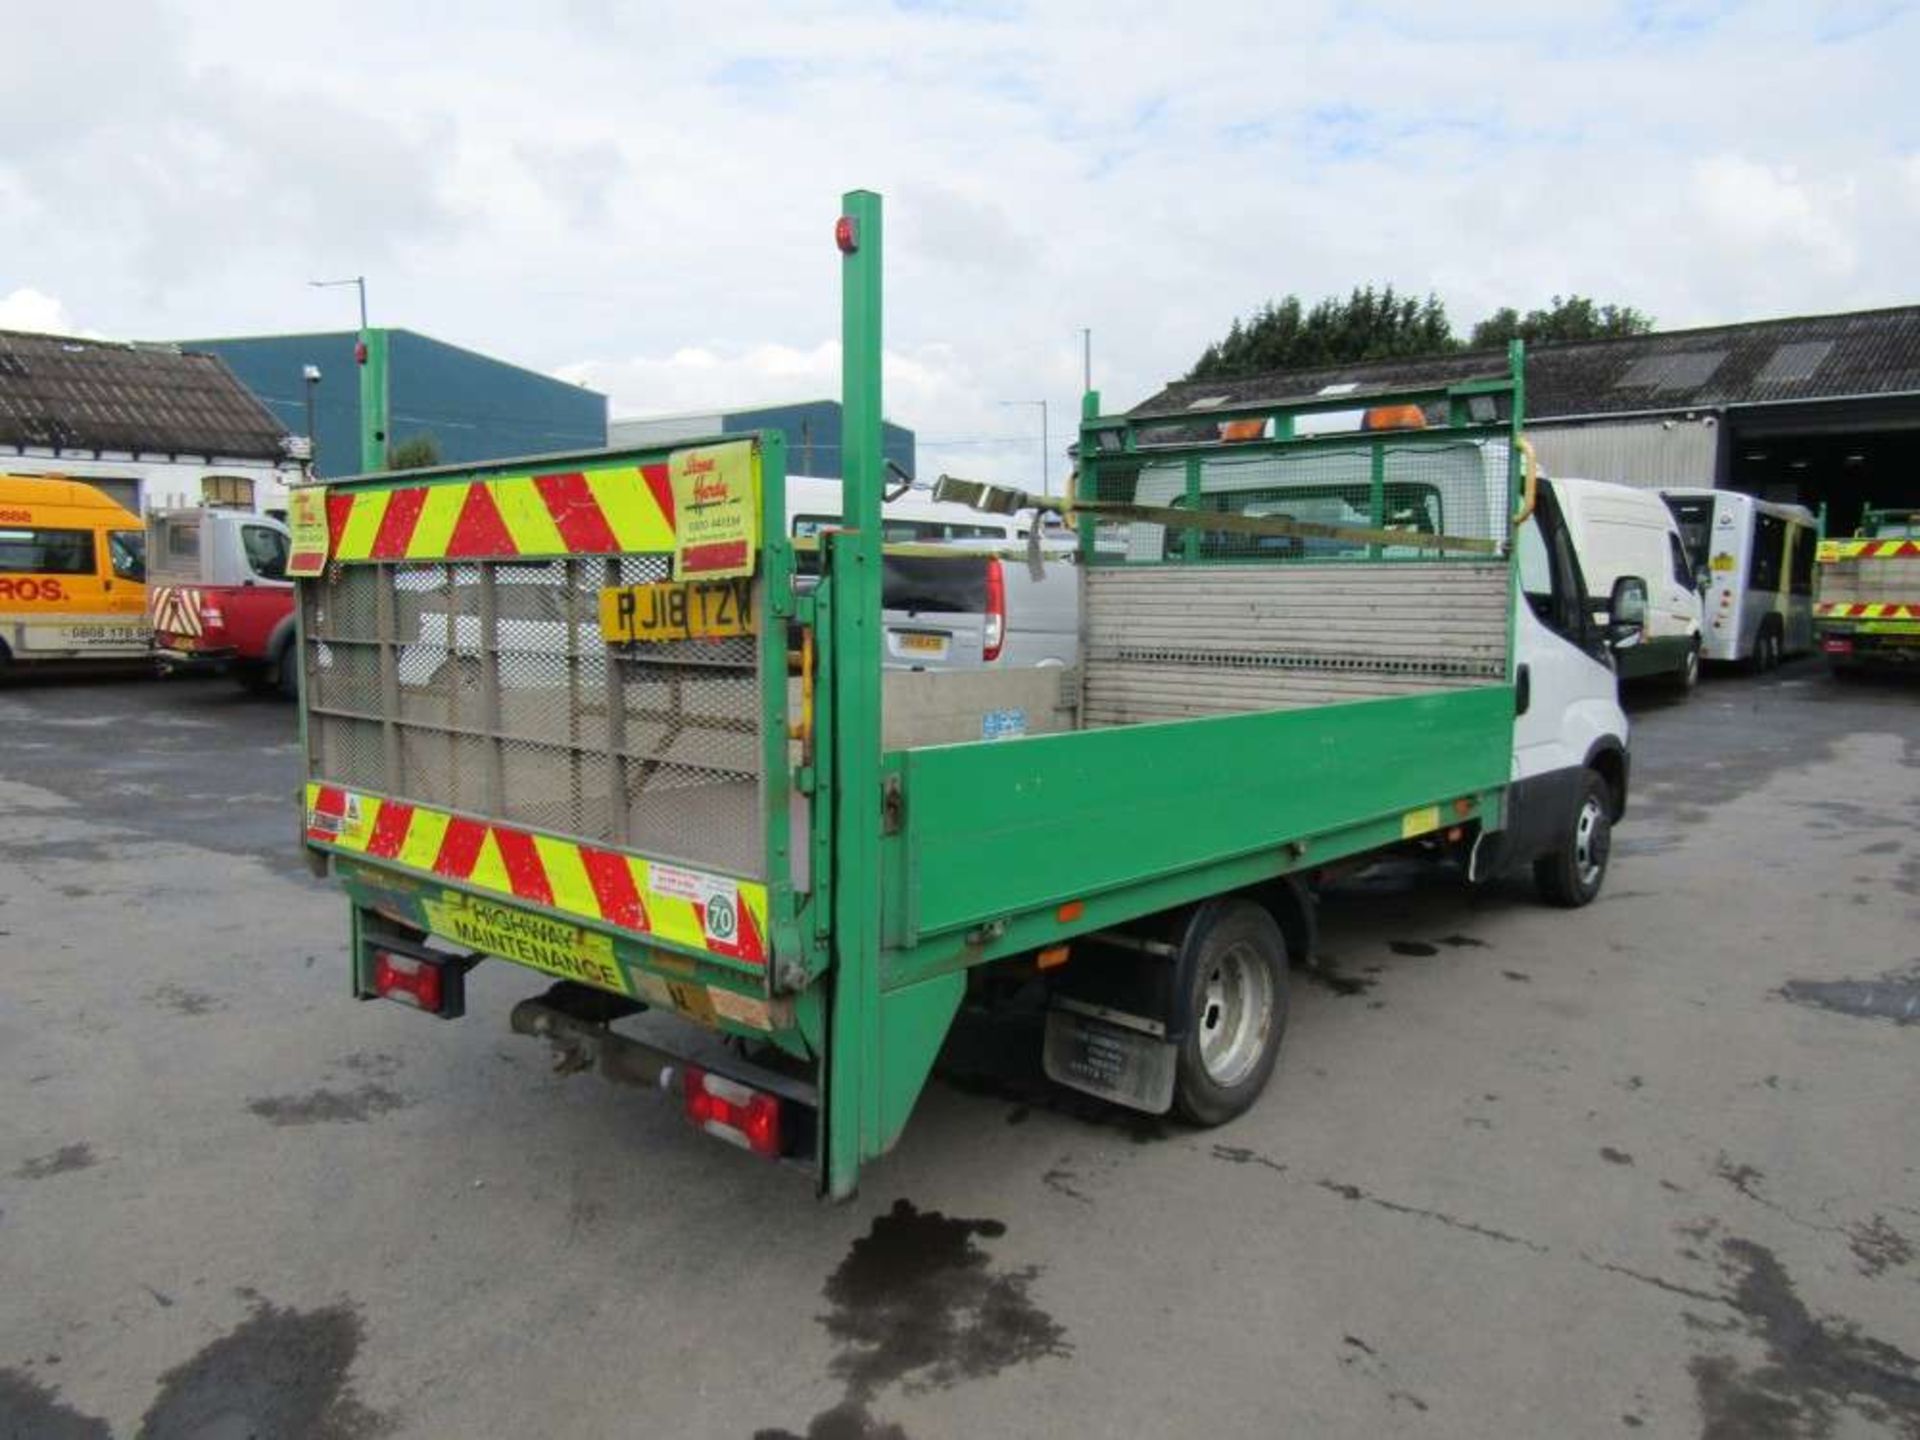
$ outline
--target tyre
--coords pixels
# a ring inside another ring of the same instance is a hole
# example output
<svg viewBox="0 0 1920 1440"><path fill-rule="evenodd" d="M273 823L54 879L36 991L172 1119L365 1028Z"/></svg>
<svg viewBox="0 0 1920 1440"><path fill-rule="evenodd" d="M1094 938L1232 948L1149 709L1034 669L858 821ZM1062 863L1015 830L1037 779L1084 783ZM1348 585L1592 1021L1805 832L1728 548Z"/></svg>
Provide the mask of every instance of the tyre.
<svg viewBox="0 0 1920 1440"><path fill-rule="evenodd" d="M298 694L298 674L295 662L294 648L291 642L282 644L276 653L274 667L276 694L286 701L296 701Z"/></svg>
<svg viewBox="0 0 1920 1440"><path fill-rule="evenodd" d="M1533 862L1536 888L1547 902L1567 908L1578 908L1591 902L1600 893L1609 859L1611 828L1611 795L1604 780L1595 771L1585 771L1576 803L1556 849Z"/></svg>
<svg viewBox="0 0 1920 1440"><path fill-rule="evenodd" d="M1763 674L1772 669L1775 662L1774 653L1774 636L1771 629L1763 628L1756 637L1753 650L1747 661L1747 669L1750 674L1757 675Z"/></svg>
<svg viewBox="0 0 1920 1440"><path fill-rule="evenodd" d="M1683 694L1690 693L1698 687L1701 673L1700 641L1696 638L1689 646L1678 669L1673 678L1674 688Z"/></svg>
<svg viewBox="0 0 1920 1440"><path fill-rule="evenodd" d="M1278 1058L1289 1008L1287 949L1280 927L1267 909L1247 899L1229 898L1205 904L1190 925L1180 961L1190 1022L1177 1056L1174 1107L1183 1118L1202 1127L1223 1124L1250 1109L1268 1082Z"/></svg>

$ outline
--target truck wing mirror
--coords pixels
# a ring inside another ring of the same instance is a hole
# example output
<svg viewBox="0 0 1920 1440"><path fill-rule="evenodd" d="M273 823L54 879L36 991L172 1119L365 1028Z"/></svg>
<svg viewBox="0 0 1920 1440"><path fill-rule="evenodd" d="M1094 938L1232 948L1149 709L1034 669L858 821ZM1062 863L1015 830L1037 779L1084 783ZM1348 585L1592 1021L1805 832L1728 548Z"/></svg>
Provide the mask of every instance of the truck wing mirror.
<svg viewBox="0 0 1920 1440"><path fill-rule="evenodd" d="M1648 590L1646 580L1637 576L1621 576L1614 584L1608 605L1608 633L1610 642L1617 646L1635 643L1643 633L1647 618Z"/></svg>

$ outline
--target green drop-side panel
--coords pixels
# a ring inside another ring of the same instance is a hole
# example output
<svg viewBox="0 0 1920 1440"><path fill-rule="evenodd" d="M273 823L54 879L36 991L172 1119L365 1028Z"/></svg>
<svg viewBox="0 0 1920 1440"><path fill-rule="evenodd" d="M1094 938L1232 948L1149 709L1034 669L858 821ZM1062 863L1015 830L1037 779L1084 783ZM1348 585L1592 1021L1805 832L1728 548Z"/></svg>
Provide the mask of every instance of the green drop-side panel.
<svg viewBox="0 0 1920 1440"><path fill-rule="evenodd" d="M903 754L908 942L1300 840L1372 817L1409 812L1505 784L1510 776L1514 691L1502 684L1437 694L914 750Z"/></svg>

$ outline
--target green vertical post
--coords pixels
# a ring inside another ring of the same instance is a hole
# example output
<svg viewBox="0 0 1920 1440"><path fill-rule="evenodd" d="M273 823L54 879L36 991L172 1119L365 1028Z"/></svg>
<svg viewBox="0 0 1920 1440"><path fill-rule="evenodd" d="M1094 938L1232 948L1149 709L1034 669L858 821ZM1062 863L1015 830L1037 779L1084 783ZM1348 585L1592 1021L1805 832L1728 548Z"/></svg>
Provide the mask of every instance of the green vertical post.
<svg viewBox="0 0 1920 1440"><path fill-rule="evenodd" d="M825 1189L836 1199L853 1194L861 1158L882 1144L880 1025L881 636L881 508L884 477L882 441L882 200L875 192L846 193L835 235L843 253L842 529L828 537L834 598L832 610L834 787L833 960L827 1081Z"/></svg>
<svg viewBox="0 0 1920 1440"><path fill-rule="evenodd" d="M370 473L387 469L389 452L389 331L362 326L357 337L364 357L359 364L359 397L360 431L359 465L361 473Z"/></svg>

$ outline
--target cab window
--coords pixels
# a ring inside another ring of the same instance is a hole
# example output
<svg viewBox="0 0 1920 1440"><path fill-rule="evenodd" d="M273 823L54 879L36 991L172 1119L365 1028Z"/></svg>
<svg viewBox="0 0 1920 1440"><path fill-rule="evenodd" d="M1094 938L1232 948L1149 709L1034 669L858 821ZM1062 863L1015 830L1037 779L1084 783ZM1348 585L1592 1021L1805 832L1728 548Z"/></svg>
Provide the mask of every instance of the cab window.
<svg viewBox="0 0 1920 1440"><path fill-rule="evenodd" d="M283 580L287 578L286 571L289 549L288 537L277 529L262 525L243 525L241 529L242 546L249 566L258 577L270 580Z"/></svg>
<svg viewBox="0 0 1920 1440"><path fill-rule="evenodd" d="M139 531L115 531L109 533L108 542L110 563L115 577L136 583L144 582L146 575L146 535Z"/></svg>
<svg viewBox="0 0 1920 1440"><path fill-rule="evenodd" d="M94 535L88 530L0 528L0 573L87 575L95 573Z"/></svg>
<svg viewBox="0 0 1920 1440"><path fill-rule="evenodd" d="M1694 586L1693 574L1685 551L1678 537L1669 532L1667 537L1674 580L1683 588L1690 589Z"/></svg>
<svg viewBox="0 0 1920 1440"><path fill-rule="evenodd" d="M1577 646L1597 653L1601 647L1590 621L1583 579L1570 536L1550 496L1543 486L1534 511L1520 531L1516 541L1520 588L1530 609L1546 626Z"/></svg>

